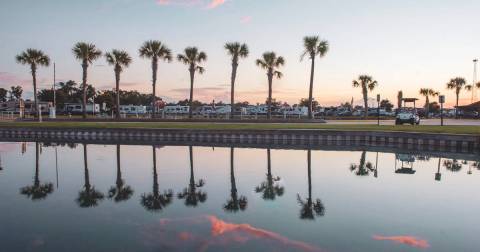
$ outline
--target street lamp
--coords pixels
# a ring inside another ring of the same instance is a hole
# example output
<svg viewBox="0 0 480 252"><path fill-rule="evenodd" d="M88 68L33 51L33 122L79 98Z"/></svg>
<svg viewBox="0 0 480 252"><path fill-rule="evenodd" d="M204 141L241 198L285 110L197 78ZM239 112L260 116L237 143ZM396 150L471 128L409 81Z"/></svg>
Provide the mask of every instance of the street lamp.
<svg viewBox="0 0 480 252"><path fill-rule="evenodd" d="M443 105L445 102L445 95L439 95L439 102L441 107L440 111L441 113L440 117L441 115L441 126L445 125L444 124L443 115Z"/></svg>
<svg viewBox="0 0 480 252"><path fill-rule="evenodd" d="M379 127L380 123L380 94L377 94L377 124Z"/></svg>

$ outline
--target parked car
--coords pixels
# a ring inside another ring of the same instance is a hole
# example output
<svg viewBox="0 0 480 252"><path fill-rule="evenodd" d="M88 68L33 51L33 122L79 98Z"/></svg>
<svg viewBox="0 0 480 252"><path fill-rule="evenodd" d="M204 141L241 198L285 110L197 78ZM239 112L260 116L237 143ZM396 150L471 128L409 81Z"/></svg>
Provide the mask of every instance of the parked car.
<svg viewBox="0 0 480 252"><path fill-rule="evenodd" d="M415 125L413 124L419 125L420 123L420 118L416 110L412 109L400 109L397 114L395 123L396 125L400 125L406 123L410 123L408 124Z"/></svg>

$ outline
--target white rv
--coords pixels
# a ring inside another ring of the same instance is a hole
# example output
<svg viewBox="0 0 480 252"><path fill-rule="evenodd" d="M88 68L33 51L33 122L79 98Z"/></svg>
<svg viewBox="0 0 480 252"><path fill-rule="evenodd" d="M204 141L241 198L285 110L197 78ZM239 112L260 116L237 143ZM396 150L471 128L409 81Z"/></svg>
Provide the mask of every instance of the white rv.
<svg viewBox="0 0 480 252"><path fill-rule="evenodd" d="M146 106L128 105L120 105L120 112L121 114L136 115L143 115L147 113L147 109Z"/></svg>

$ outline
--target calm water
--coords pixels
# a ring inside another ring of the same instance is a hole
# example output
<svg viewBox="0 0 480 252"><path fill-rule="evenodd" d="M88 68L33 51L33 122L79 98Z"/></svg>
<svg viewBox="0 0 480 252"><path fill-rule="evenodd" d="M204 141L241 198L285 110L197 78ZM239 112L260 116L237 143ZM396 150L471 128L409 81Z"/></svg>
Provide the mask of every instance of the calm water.
<svg viewBox="0 0 480 252"><path fill-rule="evenodd" d="M480 228L480 171L477 163L469 156L442 157L361 151L282 150L172 146L85 145L55 146L39 143L0 143L0 251L290 251L478 251Z"/></svg>

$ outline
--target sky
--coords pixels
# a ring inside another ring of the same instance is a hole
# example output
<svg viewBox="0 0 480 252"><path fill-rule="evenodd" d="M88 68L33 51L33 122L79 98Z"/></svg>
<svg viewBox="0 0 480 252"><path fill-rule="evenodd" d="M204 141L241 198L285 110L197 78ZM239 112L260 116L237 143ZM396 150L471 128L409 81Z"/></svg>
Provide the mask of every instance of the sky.
<svg viewBox="0 0 480 252"><path fill-rule="evenodd" d="M274 51L286 59L286 65L280 69L284 77L273 82L273 98L293 104L308 96L310 65L308 60L300 61L303 36L316 35L330 42L330 49L326 56L316 62L314 89L314 97L322 105L336 105L353 99L360 106L362 96L360 89L352 87L352 80L363 74L370 75L379 82L379 87L369 95L375 98L377 93L395 103L397 92L402 89L405 97L419 97L419 88L432 88L445 95L449 104L454 103L454 92L444 88L452 77L465 77L470 84L473 80L473 58L480 58L480 28L479 23L480 1L476 0L279 0L91 0L75 1L53 0L1 0L0 8L0 87L8 88L13 85L22 85L27 97L32 95L31 77L28 67L15 63L15 56L27 48L41 49L55 62L58 81L73 80L81 83L81 65L73 56L71 49L76 42L83 41L93 43L104 52L114 49L126 50L133 58L133 64L122 73L121 89L151 92L151 74L150 61L138 57L138 49L144 41L152 39L163 41L176 56L189 46L195 46L208 54L208 61L203 64L207 72L196 77L193 97L202 101L229 101L231 62L223 47L226 42L236 41L248 43L251 56L240 61L236 87L236 101L264 102L267 96L268 86L265 71L255 66L255 61L266 51ZM188 98L189 78L187 67L177 61L159 64L157 94L169 101ZM113 67L107 65L102 57L90 67L88 82L98 89L110 89L114 87ZM53 80L53 66L38 70L39 88L51 87ZM460 104L470 103L471 93L462 92Z"/></svg>

